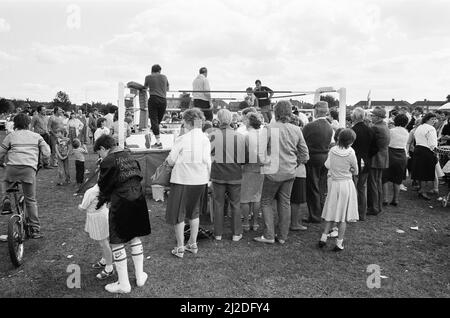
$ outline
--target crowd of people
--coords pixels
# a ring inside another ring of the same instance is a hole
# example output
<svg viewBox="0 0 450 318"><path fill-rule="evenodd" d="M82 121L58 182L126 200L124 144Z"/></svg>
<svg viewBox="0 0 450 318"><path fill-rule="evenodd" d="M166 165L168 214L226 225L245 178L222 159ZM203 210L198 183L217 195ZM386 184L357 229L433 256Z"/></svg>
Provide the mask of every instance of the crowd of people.
<svg viewBox="0 0 450 318"><path fill-rule="evenodd" d="M103 134L111 135L115 142L118 143L118 119L117 112L114 108L110 115L101 116L96 108L91 113L87 114L82 110L68 114L59 107L55 107L51 116L47 116L45 107L39 106L33 111L28 103L23 108L17 110L16 114L11 115L11 121L12 125L7 127L7 134L2 143L0 153L0 161L5 170L5 182L1 188L3 197L2 204L2 214L11 214L11 200L5 193L6 189L16 181L20 181L23 185L26 207L30 214L33 238L41 238L40 224L37 210L36 193L36 174L40 168L47 169L58 168L56 185L60 186L71 183L70 170L75 169L77 190L85 180L85 156L88 152L87 144L92 144ZM131 135L130 118L125 123L125 137Z"/></svg>
<svg viewBox="0 0 450 318"><path fill-rule="evenodd" d="M423 114L422 109L416 108L411 115L405 107L387 114L384 108L376 107L369 111L361 108L353 109L345 127L340 127L336 109L330 109L327 102L319 101L314 106L314 116L309 118L294 108L288 100L276 102L272 113L270 99L274 92L256 80L256 88L247 90L246 106L239 115L222 108L214 118L206 92L209 88L206 68L202 68L192 86L202 93L194 94L194 107L183 112L181 120L183 129L175 141L165 162L171 167L169 196L166 209L166 222L173 227L176 244L170 254L182 259L186 252L197 254L199 250L197 239L200 226L200 214L206 212L208 199L213 201L213 228L215 241L225 239L225 216L230 216L231 240L238 243L248 231L258 232L254 242L269 244L286 244L290 231L307 231L307 224L325 222L322 233L318 234L318 248L324 248L329 238L337 238L332 251L344 251L344 238L348 223L367 220L367 215L380 215L389 204L395 208L400 204L400 190L407 190L403 183L409 175L420 199L429 200L431 195L437 194L443 167L448 161L447 156L438 156L435 151L438 145L450 145L450 116L441 112ZM85 229L99 244L103 258L91 266L101 270L96 277L103 280L117 273L119 281L104 286L110 293L129 293L131 289L128 273L125 244L130 242L137 286L143 286L148 278L143 268L143 248L141 238L151 233L147 204L141 183L143 176L139 163L130 155L129 150L118 146L118 115L115 109L101 117L95 108L88 116L82 111L65 116L62 108L56 107L52 116L48 119L42 106L33 114L25 111L13 116L14 128L5 138L0 146L0 163L6 162L5 175L6 187L17 181L21 182L32 229L32 238L41 238L36 191L36 174L41 164L46 169L58 168L58 185L70 184L70 161L74 161L78 186L84 182L86 145L90 142L100 158L98 183L86 192L78 209L87 213ZM162 148L158 130L166 109L165 97L169 84L159 65L154 65L144 87L161 92L149 100L149 114L156 141L154 148ZM4 194L2 214L12 213L10 198ZM190 226L190 237L185 241L185 221ZM126 125L125 135L130 135L130 127Z"/></svg>
<svg viewBox="0 0 450 318"><path fill-rule="evenodd" d="M224 108L218 111L216 124L206 119L201 109L189 109L183 115L183 122L186 128L184 134L176 140L168 158L168 163L173 166L170 191L166 214L167 223L174 226L177 245L172 251L173 256L183 257L185 251L197 253L198 219L210 187L212 191L214 234L216 240L222 240L224 231L224 216L229 215L233 242L241 240L244 232L259 229L260 225L258 218L262 216L264 228L263 234L254 238L256 242L285 244L288 238L289 231L307 230L306 223L320 223L326 221L318 246L324 247L329 237L337 238L334 251L344 250L343 241L347 223L366 220L368 215L381 215L389 204L395 208L400 204L400 189L407 190L403 183L409 175L420 199L429 200L431 195L438 193L437 185L443 181L439 172L448 160L446 155L440 157L435 150L438 144L449 144L450 134L449 116L440 116L441 112L424 114L421 108L414 109L412 116L405 108L386 113L384 108L376 107L369 111L358 107L353 110L345 128L335 124L337 112L329 108L327 102L321 101L314 105L314 120L305 120L294 114L290 101L279 101L274 108L274 119L267 122L263 113L252 107L244 109L236 125L233 114ZM191 236L186 245L182 234L186 218L191 225Z"/></svg>

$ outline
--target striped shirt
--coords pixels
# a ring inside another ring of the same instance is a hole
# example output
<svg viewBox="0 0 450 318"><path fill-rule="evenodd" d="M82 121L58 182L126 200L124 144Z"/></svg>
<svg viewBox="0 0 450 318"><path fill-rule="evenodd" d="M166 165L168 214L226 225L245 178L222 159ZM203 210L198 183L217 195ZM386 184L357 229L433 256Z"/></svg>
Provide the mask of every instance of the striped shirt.
<svg viewBox="0 0 450 318"><path fill-rule="evenodd" d="M50 149L48 145L39 134L24 129L22 130L16 130L5 137L0 147L0 162L3 162L7 153L7 159L5 163L8 166L28 166L37 169L39 158L39 151L41 151L42 156L49 159L50 153Z"/></svg>

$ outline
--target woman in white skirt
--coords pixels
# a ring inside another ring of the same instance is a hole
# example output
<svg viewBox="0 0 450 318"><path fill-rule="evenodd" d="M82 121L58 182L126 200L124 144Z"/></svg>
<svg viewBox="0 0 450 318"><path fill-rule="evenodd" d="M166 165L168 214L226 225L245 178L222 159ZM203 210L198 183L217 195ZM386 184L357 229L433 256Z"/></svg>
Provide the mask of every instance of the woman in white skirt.
<svg viewBox="0 0 450 318"><path fill-rule="evenodd" d="M335 252L344 250L343 241L347 222L354 222L359 219L358 212L357 192L352 177L358 174L358 168L356 156L354 150L350 147L356 138L355 132L350 129L344 129L339 133L337 145L332 148L325 163L326 168L329 169L330 179L326 201L322 213L322 217L326 222L324 230L319 242L319 247L325 247L330 229L334 222L338 223L338 236L334 250Z"/></svg>
<svg viewBox="0 0 450 318"><path fill-rule="evenodd" d="M109 243L109 228L108 219L109 211L105 203L99 209L95 209L98 202L99 188L97 184L96 184L85 192L82 202L78 207L81 212L86 212L86 218L85 231L89 233L90 238L98 242L102 251L102 257L100 261L92 265L93 268L102 270L96 277L101 280L110 277L114 272L112 262L112 252Z"/></svg>

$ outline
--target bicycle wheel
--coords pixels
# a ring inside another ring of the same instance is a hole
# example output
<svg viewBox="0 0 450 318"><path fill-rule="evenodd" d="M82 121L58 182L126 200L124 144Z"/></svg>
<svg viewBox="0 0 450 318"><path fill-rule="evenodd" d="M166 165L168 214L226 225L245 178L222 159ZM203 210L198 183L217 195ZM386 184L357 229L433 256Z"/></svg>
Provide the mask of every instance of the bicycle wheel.
<svg viewBox="0 0 450 318"><path fill-rule="evenodd" d="M25 199L23 195L22 194L19 198L18 203L19 212L22 216L25 219L22 219L23 224L23 228L24 234L23 239L32 237L31 236L31 230L30 230L28 217L26 216L25 207Z"/></svg>
<svg viewBox="0 0 450 318"><path fill-rule="evenodd" d="M11 260L15 267L19 267L23 262L24 247L23 243L24 239L24 234L22 221L19 215L13 215L8 222L8 247Z"/></svg>

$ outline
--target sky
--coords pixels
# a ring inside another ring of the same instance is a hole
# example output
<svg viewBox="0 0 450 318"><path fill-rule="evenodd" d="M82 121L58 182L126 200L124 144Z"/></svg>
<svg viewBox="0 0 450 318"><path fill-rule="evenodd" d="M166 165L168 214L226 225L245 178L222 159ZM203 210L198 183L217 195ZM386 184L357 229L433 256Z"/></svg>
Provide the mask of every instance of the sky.
<svg viewBox="0 0 450 318"><path fill-rule="evenodd" d="M352 105L361 100L366 100L369 91L372 100L405 100L412 103L418 100L444 100L450 93L450 2L446 0L358 0L158 0L136 1L19 1L0 0L0 97L51 101L59 90L67 92L72 102L79 104L94 101L117 103L117 83L133 81L142 83L154 64L159 64L170 82L171 95L178 96L177 90L190 90L200 67L208 67L208 78L212 90L244 90L258 79L273 90L312 91L320 87L347 88L347 104ZM242 99L243 94L214 94L213 96ZM301 99L312 103L312 95Z"/></svg>

